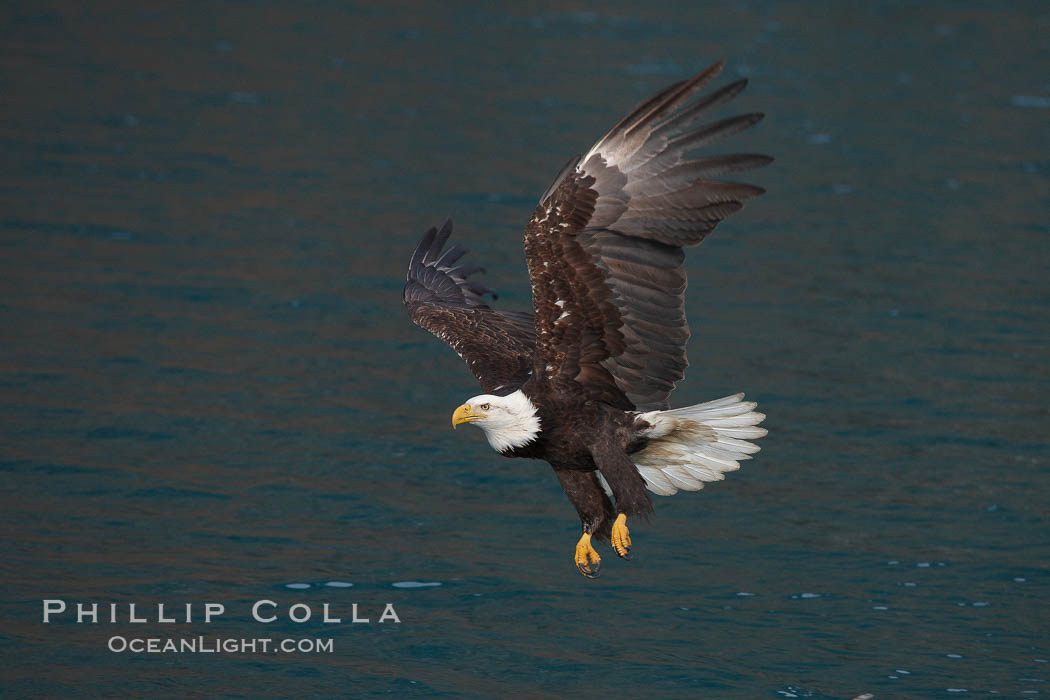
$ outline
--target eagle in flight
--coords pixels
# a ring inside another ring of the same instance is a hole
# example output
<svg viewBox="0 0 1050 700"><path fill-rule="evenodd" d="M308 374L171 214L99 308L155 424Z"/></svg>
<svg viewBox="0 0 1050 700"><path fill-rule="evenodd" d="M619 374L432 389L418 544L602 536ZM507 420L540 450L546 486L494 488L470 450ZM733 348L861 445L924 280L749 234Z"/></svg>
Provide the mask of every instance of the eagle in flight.
<svg viewBox="0 0 1050 700"><path fill-rule="evenodd" d="M683 247L696 245L746 200L765 192L761 187L712 178L769 164L771 157L751 154L713 155L706 152L711 145L757 123L764 115L753 113L707 122L708 112L737 96L747 83L743 79L704 94L703 89L722 70L723 60L692 78L667 87L634 109L583 155L570 159L541 198L524 230L524 249L531 281L533 311L494 310L482 297L491 291L471 277L482 268L460 262L466 250L458 244L444 249L452 231L451 220L426 232L411 257L402 298L413 321L451 346L467 364L485 392L466 401L452 415L453 426L469 422L481 428L491 446L504 456L547 460L583 523L573 560L584 576L597 577L602 562L591 540L608 540L619 557L629 558L631 546L627 517L647 517L653 509L648 491L661 495L702 488L705 482L721 480L760 448L751 441L768 433L758 426L765 417L739 394L684 408L670 409L668 397L685 371L689 332L684 311L685 272Z"/></svg>

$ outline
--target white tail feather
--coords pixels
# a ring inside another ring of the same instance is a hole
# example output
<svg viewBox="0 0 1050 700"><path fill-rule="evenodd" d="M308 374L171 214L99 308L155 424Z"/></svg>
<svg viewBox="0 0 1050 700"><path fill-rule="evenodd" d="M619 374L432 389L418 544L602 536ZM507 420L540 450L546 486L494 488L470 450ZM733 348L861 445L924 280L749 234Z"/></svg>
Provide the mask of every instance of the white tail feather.
<svg viewBox="0 0 1050 700"><path fill-rule="evenodd" d="M659 495L672 495L679 490L700 490L706 482L722 480L725 472L737 470L741 461L749 458L761 448L745 440L766 436L767 429L756 427L766 416L755 411L757 403L744 401L742 393L697 405L665 411L653 411L641 414L637 418L649 425L640 435L649 439L647 446L632 455L649 490Z"/></svg>

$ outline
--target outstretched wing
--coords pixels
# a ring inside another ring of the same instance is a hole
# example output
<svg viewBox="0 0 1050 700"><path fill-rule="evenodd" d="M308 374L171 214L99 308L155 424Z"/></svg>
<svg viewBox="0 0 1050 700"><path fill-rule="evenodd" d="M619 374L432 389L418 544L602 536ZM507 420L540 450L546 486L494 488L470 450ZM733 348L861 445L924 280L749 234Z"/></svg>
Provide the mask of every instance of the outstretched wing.
<svg viewBox="0 0 1050 700"><path fill-rule="evenodd" d="M765 191L757 186L710 179L731 172L760 167L773 159L759 155L708 155L689 160L686 155L747 128L761 119L762 114L747 114L699 125L711 109L734 98L747 84L743 79L694 100L702 88L722 70L723 60L693 78L670 86L645 102L618 123L583 156L567 165L545 194L525 230L525 250L532 283L536 329L535 372L554 382L576 382L589 396L626 409L667 409L669 393L684 375L689 332L684 313L685 272L683 246L696 245L724 219L741 208L743 201Z"/></svg>
<svg viewBox="0 0 1050 700"><path fill-rule="evenodd" d="M450 218L438 229L429 229L416 247L409 264L403 300L413 321L447 343L463 358L486 392L493 392L505 387L520 385L527 379L533 365L534 325L532 314L525 312L496 311L483 302L483 295L492 291L469 277L483 269L475 264L456 264L468 250L457 244L441 252L453 230Z"/></svg>

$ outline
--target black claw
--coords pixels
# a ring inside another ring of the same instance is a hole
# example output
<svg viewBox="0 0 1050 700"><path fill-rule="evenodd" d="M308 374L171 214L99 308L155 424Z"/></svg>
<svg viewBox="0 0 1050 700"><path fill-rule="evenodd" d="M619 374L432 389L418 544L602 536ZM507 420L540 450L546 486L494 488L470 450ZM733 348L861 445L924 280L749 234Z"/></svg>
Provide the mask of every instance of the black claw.
<svg viewBox="0 0 1050 700"><path fill-rule="evenodd" d="M601 564L600 559L597 563L593 564L593 570L589 565L577 563L577 567L581 574L590 579L598 578L600 574Z"/></svg>

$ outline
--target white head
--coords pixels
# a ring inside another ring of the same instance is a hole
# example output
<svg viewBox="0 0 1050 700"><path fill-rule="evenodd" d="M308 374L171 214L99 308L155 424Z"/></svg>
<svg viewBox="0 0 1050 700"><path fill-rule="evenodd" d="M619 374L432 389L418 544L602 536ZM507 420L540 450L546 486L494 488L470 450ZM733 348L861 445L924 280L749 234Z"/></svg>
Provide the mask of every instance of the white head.
<svg viewBox="0 0 1050 700"><path fill-rule="evenodd" d="M463 423L473 423L483 430L490 445L496 450L502 452L506 450L523 446L534 440L540 432L540 421L536 414L536 407L525 394L518 390L506 396L498 396L485 394L473 397L454 411L452 418L453 427Z"/></svg>

